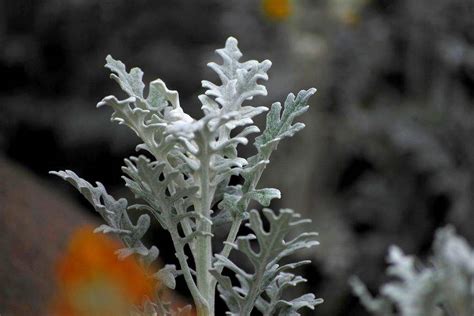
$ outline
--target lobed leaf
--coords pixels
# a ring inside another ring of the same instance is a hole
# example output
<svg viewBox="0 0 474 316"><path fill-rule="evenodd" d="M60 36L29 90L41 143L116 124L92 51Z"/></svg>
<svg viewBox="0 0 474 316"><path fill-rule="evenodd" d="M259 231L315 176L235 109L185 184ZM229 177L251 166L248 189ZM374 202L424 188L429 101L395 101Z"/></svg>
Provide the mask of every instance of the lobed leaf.
<svg viewBox="0 0 474 316"><path fill-rule="evenodd" d="M102 225L96 230L105 233L116 233L122 240L127 247L118 252L119 257L125 257L132 254L137 254L143 258L146 263L150 263L158 257L159 251L155 245L148 249L141 241L150 225L150 217L145 214L140 215L135 226L131 221L127 212L127 201L123 198L116 200L110 195L106 191L104 187L100 182L96 182L96 188L92 185L78 176L72 171L66 170L67 171L51 172L50 173L58 176L72 184L93 206L105 221L108 225Z"/></svg>
<svg viewBox="0 0 474 316"><path fill-rule="evenodd" d="M278 311L285 315L299 315L295 312L304 306L312 308L321 301L316 299L311 295L303 296L293 302L281 300L282 291L286 286L295 285L304 280L286 272L308 262L302 261L280 265L279 261L300 249L314 246L319 244L316 240L317 233L302 233L292 240L284 241L291 230L305 222L301 220L299 215L288 209L281 209L279 216L269 209L264 209L263 213L269 224L269 231L264 230L262 221L257 211L251 211L248 226L253 231L250 235L239 237L233 245L233 247L243 253L251 263L254 268L252 273L243 270L229 259L220 255L216 255L215 268L211 272L217 280L220 294L229 308L229 315L249 315L256 305L262 308L272 306L272 310ZM221 275L217 270L221 265L235 273L240 285L234 287L229 277ZM258 242L259 252L254 251L252 246L253 241ZM270 302L261 295L265 292L271 296Z"/></svg>

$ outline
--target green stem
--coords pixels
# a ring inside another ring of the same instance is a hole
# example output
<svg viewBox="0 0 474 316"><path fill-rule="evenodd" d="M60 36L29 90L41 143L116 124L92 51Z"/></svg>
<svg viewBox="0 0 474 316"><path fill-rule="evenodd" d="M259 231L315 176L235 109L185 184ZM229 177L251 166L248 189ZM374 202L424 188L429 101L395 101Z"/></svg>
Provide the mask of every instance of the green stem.
<svg viewBox="0 0 474 316"><path fill-rule="evenodd" d="M254 271L254 276L253 285L262 283L262 277L271 259L269 259L270 249L274 249L274 243L277 242L277 239L273 238L270 244L265 247L266 248L261 249L260 256L261 263L267 263L265 264L261 264L257 267L255 273ZM265 289L260 287L252 286L249 292L246 296L246 301L241 311L240 310L240 315L250 315L255 305L257 299Z"/></svg>
<svg viewBox="0 0 474 316"><path fill-rule="evenodd" d="M221 253L224 257L228 257L232 249L232 246L228 243L233 243L235 240L237 236L242 220L240 219L235 219L232 224L224 245L224 247L221 252ZM218 270L217 268L218 273L221 273L223 269L223 266L219 266ZM214 278L213 282L215 285L216 281Z"/></svg>
<svg viewBox="0 0 474 316"><path fill-rule="evenodd" d="M198 316L214 316L214 292L212 289L212 276L209 272L212 267L212 249L211 236L210 236L212 227L210 222L211 212L212 193L210 187L210 155L205 136L204 134L204 139L200 157L200 188L201 194L198 212L202 215L204 219L199 220L197 230L206 234L196 237L195 250L195 257L197 280L197 286L201 294L203 295L207 302L207 309L201 309L197 307Z"/></svg>
<svg viewBox="0 0 474 316"><path fill-rule="evenodd" d="M225 242L224 247L221 252L221 255L228 257L232 249L232 246L228 243L233 243L235 240L237 236L242 221L241 219L237 219L233 221L233 222L228 235L226 239L226 244ZM212 280L211 288L212 292L212 296L215 297L215 294L217 281L214 277ZM217 270L218 273L222 273L223 269L223 266L219 266Z"/></svg>
<svg viewBox="0 0 474 316"><path fill-rule="evenodd" d="M170 232L174 245L176 252L176 256L178 259L184 278L193 298L197 309L207 309L207 303L206 298L202 295L197 286L192 276L191 271L187 262L183 247L179 240L180 240L178 231L173 228Z"/></svg>
<svg viewBox="0 0 474 316"><path fill-rule="evenodd" d="M230 244L235 242L237 237L240 226L243 220L236 218L232 223L230 230L226 239L226 242L220 254L227 258L230 254L233 248ZM247 184L245 192L249 192L255 190L256 186L260 179L265 169L266 165L264 165L257 169L254 178ZM239 202L241 212L244 212L247 208L250 201L248 198L243 198ZM268 160L272 151L270 151L267 155L263 155L263 157L259 157L258 161L264 160ZM218 281L214 279L212 281L212 290L215 294L215 287ZM218 273L222 273L223 270L223 266L221 266L217 269Z"/></svg>

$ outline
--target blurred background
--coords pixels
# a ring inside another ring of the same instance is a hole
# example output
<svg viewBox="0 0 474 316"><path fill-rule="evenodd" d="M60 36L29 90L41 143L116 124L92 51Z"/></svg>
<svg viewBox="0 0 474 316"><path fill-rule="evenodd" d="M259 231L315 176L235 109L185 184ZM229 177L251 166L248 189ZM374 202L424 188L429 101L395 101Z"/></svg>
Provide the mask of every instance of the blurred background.
<svg viewBox="0 0 474 316"><path fill-rule="evenodd" d="M213 50L223 47L227 36L237 37L245 59L270 59L273 63L267 87L270 95L253 100L255 106L284 100L287 94L315 86L319 91L311 100L311 109L303 119L308 127L290 141L281 144L264 176L262 185L280 188L284 197L271 207L290 207L313 219L313 229L319 232L321 245L301 255L312 257L313 263L305 267L303 273L308 280L306 287L326 300L311 315L366 315L346 283L350 275L358 275L374 291L384 281L385 257L389 245L396 244L408 253L427 258L435 229L451 222L470 243L474 242L474 33L474 2L469 0L199 0L126 1L122 0L0 0L0 137L0 246L0 314L7 315L47 314L45 307L55 291L53 266L63 252L75 227L96 221L95 214L71 188L46 174L50 170L72 169L89 181L102 181L114 197L129 196L119 176L123 158L133 154L138 140L127 128L109 123L110 109L95 109L95 104L107 94L123 96L104 68L105 56L110 53L129 67L138 66L145 72L145 82L161 77L169 88L179 91L182 105L192 116L199 117L200 79L217 79L205 65L209 61L219 61ZM163 261L172 262L175 256L157 227L151 238L157 238ZM182 285L177 285L181 296L187 295Z"/></svg>

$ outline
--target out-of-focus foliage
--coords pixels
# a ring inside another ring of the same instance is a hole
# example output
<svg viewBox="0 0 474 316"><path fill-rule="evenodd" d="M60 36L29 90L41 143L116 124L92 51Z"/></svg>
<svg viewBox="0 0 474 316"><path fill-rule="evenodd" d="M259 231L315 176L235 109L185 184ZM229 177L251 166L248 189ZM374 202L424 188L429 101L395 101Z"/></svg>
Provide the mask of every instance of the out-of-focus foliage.
<svg viewBox="0 0 474 316"><path fill-rule="evenodd" d="M359 279L355 278L351 281L353 289L369 312L375 315L386 316L392 315L415 316L469 315L474 314L474 250L470 248L466 240L456 235L452 227L446 227L437 231L434 247L434 254L427 266L421 266L414 257L405 255L398 247L394 246L390 248L388 259L389 267L386 273L398 279L381 286L381 297L373 298ZM396 307L399 313L394 313Z"/></svg>

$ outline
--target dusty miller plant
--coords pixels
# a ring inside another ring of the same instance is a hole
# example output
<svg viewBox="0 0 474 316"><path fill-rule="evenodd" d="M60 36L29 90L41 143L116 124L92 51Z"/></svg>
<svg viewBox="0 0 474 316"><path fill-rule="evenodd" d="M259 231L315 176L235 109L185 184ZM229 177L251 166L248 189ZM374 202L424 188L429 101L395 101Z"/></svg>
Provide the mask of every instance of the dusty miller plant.
<svg viewBox="0 0 474 316"><path fill-rule="evenodd" d="M180 266L166 265L155 274L162 284L174 289L177 276L183 276L194 302L198 316L214 315L216 287L228 307L227 315L248 315L256 309L265 315L297 315L302 307L312 308L323 301L312 294L306 294L291 300L283 299L283 291L306 280L291 271L309 261L279 263L282 259L291 255L297 250L317 245L316 233L301 233L290 239L290 231L300 230L299 226L309 222L290 209L283 209L278 212L265 208L262 213L255 210L247 211L252 199L267 208L273 198L280 198L279 190L271 188L258 188L258 182L269 161L270 156L282 139L292 136L304 127L303 123L292 121L308 109L307 101L316 89L302 90L296 95L290 94L283 105L275 102L270 109L264 106L248 106L243 103L267 92L259 80L268 80L267 72L272 64L269 60L239 62L242 55L234 38L229 38L224 48L216 51L223 60L223 64L211 63L207 64L219 76L220 84L203 81L201 85L208 90L198 97L202 105L203 118L195 119L186 114L180 106L178 93L168 89L161 79L149 83L148 95L144 95L143 73L138 67L127 71L123 63L108 56L106 65L112 72L111 76L128 96L124 101L108 95L97 106L107 105L113 108L112 120L131 128L143 142L136 147L145 154L127 159L123 168L125 184L142 203L130 206L124 197L117 200L108 194L101 183L91 184L69 170L52 173L68 181L81 192L105 221L96 231L117 234L126 246L117 252L120 258L137 255L145 265L157 260L159 253L156 245L149 247L142 240L154 218L171 236ZM254 140L256 154L246 159L239 157L237 147L248 143L247 135L260 132L253 122L254 116L268 111L265 130ZM157 299L147 303L141 311L146 314L182 315L186 310L171 310L169 305ZM212 247L213 227L224 223L231 224L223 247L218 251ZM241 252L253 266L252 272L244 270L228 258L232 250ZM238 232L243 222L253 233L239 237ZM230 185L231 176L240 176L243 180L242 185ZM223 273L224 268L235 274L237 284ZM143 212L134 223L128 213L137 211ZM268 229L264 229L261 213L268 224ZM254 243L259 245L255 251Z"/></svg>
<svg viewBox="0 0 474 316"><path fill-rule="evenodd" d="M434 254L429 265L422 265L414 257L406 255L396 246L391 246L388 257L389 267L387 273L397 279L382 286L381 291L381 296L374 298L359 279L353 277L351 284L354 292L360 299L362 303L372 315L389 316L393 315L412 316L441 316L474 315L474 250L470 248L466 240L456 235L453 228L448 226L437 231L434 243Z"/></svg>

